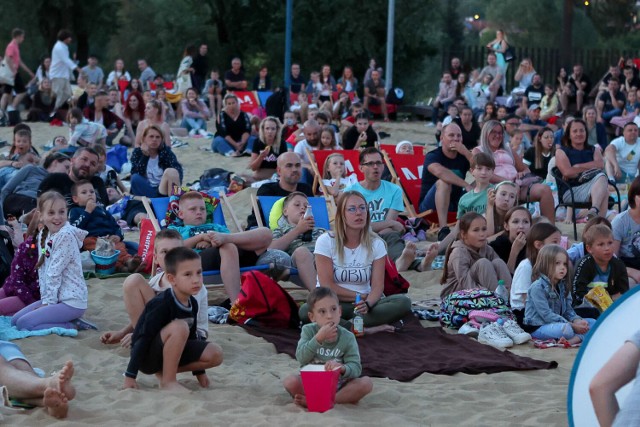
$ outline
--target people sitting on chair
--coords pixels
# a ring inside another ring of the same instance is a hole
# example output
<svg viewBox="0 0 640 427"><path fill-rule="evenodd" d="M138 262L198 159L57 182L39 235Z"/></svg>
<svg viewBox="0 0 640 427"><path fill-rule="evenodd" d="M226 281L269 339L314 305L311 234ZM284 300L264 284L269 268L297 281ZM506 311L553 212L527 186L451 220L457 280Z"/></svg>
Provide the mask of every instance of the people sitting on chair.
<svg viewBox="0 0 640 427"><path fill-rule="evenodd" d="M618 183L623 183L633 181L638 173L638 165L640 161L640 143L638 125L632 121L624 125L623 132L623 136L613 139L604 151L605 162L605 166L608 177Z"/></svg>
<svg viewBox="0 0 640 427"><path fill-rule="evenodd" d="M342 308L342 319L351 320L355 309L363 318L365 327L371 332L382 331L393 332L394 328L390 324L403 318L411 309L411 301L407 296L398 294L387 296L383 296L384 284L385 259L386 253L384 241L370 228L373 224L369 209L370 201L357 191L345 191L338 200L334 232L325 233L318 238L315 248L315 258L318 275L318 286L331 288L337 294ZM300 310L300 319L307 320L307 306L303 305ZM361 296L357 303L357 295ZM379 155L374 153L366 156Z"/></svg>
<svg viewBox="0 0 640 427"><path fill-rule="evenodd" d="M374 69L371 73L371 78L364 83L364 104L363 106L364 110L368 110L369 105L380 105L384 120L385 121L389 121L386 101L385 82L380 76L380 72Z"/></svg>
<svg viewBox="0 0 640 427"><path fill-rule="evenodd" d="M314 216L304 217L309 203L307 196L301 192L291 192L284 200L282 204L282 215L277 221L278 226L273 232L273 240L268 248L282 250L291 256L292 264L298 271L302 282L307 289L311 290L316 287L317 277L313 254L317 238L328 230L315 226Z"/></svg>
<svg viewBox="0 0 640 427"><path fill-rule="evenodd" d="M260 255L264 253L271 243L272 235L270 228L263 227L231 234L226 227L219 224L208 222L207 213L204 199L199 192L191 191L180 196L178 216L182 221L182 225L171 225L167 228L177 230L183 238L185 247L191 248L200 253L203 271L219 270L227 295L234 302L240 291L241 284L239 267L255 266Z"/></svg>
<svg viewBox="0 0 640 427"><path fill-rule="evenodd" d="M172 151L165 144L162 130L155 125L151 125L143 132L143 141L141 147L135 148L131 156L131 194L140 196L157 197L170 195L174 186L179 186L183 176L183 168Z"/></svg>
<svg viewBox="0 0 640 427"><path fill-rule="evenodd" d="M277 160L280 155L287 152L288 150L286 141L282 137L282 131L283 127L278 118L270 115L261 121L259 131L259 138L254 144L252 150L251 158L249 162L249 167L253 172L253 178L257 181L270 178L276 172L277 164Z"/></svg>
<svg viewBox="0 0 640 427"><path fill-rule="evenodd" d="M296 153L290 152L285 152L278 157L276 171L279 177L278 182L262 184L257 192L257 196L274 196L285 197L295 191L301 192L309 197L313 197L313 192L311 186L300 181L301 176L302 164L300 157ZM247 219L247 229L251 229L257 227L258 223L253 211ZM265 215L261 215L263 219Z"/></svg>

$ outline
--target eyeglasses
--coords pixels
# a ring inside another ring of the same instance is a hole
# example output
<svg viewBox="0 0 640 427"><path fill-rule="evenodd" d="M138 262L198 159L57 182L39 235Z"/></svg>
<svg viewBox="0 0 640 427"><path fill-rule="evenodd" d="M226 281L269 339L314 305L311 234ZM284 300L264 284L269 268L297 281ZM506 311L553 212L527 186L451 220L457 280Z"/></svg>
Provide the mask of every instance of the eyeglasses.
<svg viewBox="0 0 640 427"><path fill-rule="evenodd" d="M346 211L347 212L353 214L357 212L361 213L365 213L367 209L367 206L365 205L362 205L358 206L350 206L345 209Z"/></svg>
<svg viewBox="0 0 640 427"><path fill-rule="evenodd" d="M381 161L370 161L372 162L361 163L361 166L365 166L378 167L382 166L384 163Z"/></svg>

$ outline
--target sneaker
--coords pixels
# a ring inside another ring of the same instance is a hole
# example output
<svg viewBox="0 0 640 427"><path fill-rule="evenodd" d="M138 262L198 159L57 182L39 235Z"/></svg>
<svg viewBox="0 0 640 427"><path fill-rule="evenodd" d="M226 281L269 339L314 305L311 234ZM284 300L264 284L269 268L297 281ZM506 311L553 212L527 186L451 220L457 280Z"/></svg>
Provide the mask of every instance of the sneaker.
<svg viewBox="0 0 640 427"><path fill-rule="evenodd" d="M207 131L203 129L199 129L198 132L201 136L206 137L210 136L209 135Z"/></svg>
<svg viewBox="0 0 640 427"><path fill-rule="evenodd" d="M512 340L516 345L522 344L528 341L532 338L530 334L526 332L518 325L516 321L510 319L506 319L502 325L504 331Z"/></svg>
<svg viewBox="0 0 640 427"><path fill-rule="evenodd" d="M478 342L494 347L499 349L504 348L512 347L514 343L511 338L507 335L501 325L494 322L483 325L480 330L478 337Z"/></svg>
<svg viewBox="0 0 640 427"><path fill-rule="evenodd" d="M98 330L98 327L94 324L85 319L82 318L78 318L73 322L78 330Z"/></svg>
<svg viewBox="0 0 640 427"><path fill-rule="evenodd" d="M463 327L462 325L458 331L459 334L467 335L473 337L478 337L480 330L476 326L469 322L468 322L463 325Z"/></svg>
<svg viewBox="0 0 640 427"><path fill-rule="evenodd" d="M191 137L195 136L197 131L195 130L197 129L193 129L189 131L188 134Z"/></svg>
<svg viewBox="0 0 640 427"><path fill-rule="evenodd" d="M438 241L443 241L450 233L450 228L447 226L445 226L441 228L438 233Z"/></svg>
<svg viewBox="0 0 640 427"><path fill-rule="evenodd" d="M430 122L428 123L427 124L426 122L425 127L429 128L431 127L435 127L436 125L434 123Z"/></svg>

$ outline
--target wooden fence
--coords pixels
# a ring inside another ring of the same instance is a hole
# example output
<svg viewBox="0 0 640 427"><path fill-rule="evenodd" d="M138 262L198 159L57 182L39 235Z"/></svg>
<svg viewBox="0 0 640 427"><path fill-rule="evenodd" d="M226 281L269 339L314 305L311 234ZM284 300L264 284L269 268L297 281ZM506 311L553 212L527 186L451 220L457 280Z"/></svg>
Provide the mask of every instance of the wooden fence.
<svg viewBox="0 0 640 427"><path fill-rule="evenodd" d="M591 80L594 85L607 73L610 65L617 64L620 57L639 56L636 52L632 52L613 49L574 49L570 58L561 58L559 48L515 47L516 57L514 61L510 62L507 71L507 85L509 91L517 84L514 80L515 73L521 60L526 57L531 58L535 69L542 77L544 82L556 82L556 78L560 68L565 67L567 74L571 74L573 64L582 64L585 73ZM442 52L441 63L443 71L450 67L450 59L454 57L460 58L466 69L482 68L486 63L487 48L480 46L466 46L457 50L446 50Z"/></svg>

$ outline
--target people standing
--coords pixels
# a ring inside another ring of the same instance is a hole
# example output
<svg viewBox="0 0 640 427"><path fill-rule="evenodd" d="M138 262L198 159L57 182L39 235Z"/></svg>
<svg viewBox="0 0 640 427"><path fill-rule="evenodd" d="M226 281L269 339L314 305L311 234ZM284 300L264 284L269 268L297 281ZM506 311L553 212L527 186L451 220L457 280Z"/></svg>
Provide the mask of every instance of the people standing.
<svg viewBox="0 0 640 427"><path fill-rule="evenodd" d="M71 72L74 71L80 72L80 68L77 65L70 57L68 47L72 40L72 36L69 30L63 29L58 32L57 41L52 49L51 62L51 66L49 72L52 84L52 90L56 98L54 109L52 115L56 113L59 108L67 102L72 95L70 80Z"/></svg>

